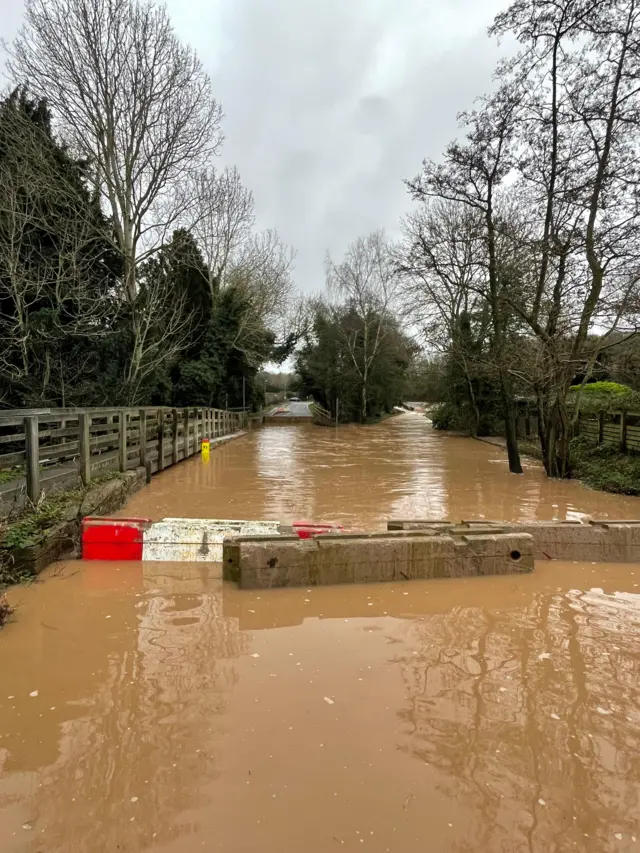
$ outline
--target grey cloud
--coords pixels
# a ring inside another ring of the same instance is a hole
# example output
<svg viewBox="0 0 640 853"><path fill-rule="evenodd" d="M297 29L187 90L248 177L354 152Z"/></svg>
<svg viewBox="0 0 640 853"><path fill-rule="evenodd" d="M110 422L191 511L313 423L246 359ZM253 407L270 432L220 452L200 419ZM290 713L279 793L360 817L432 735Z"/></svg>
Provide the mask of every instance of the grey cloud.
<svg viewBox="0 0 640 853"><path fill-rule="evenodd" d="M260 227L277 227L284 239L298 250L296 277L304 292L323 288L325 250L338 257L356 235L382 226L392 235L400 217L411 207L402 180L417 173L423 156L436 157L456 131L456 113L471 106L475 97L490 89L492 71L499 55L498 47L486 35L486 28L505 0L236 0L168 0L169 9L180 36L195 46L212 74L215 93L224 106L226 139L221 161L236 164L255 197ZM4 38L10 38L18 26L22 5L21 0L1 0Z"/></svg>
<svg viewBox="0 0 640 853"><path fill-rule="evenodd" d="M315 291L323 286L323 258L327 248L338 257L357 234L381 227L393 233L410 204L402 180L417 173L423 156L436 156L456 131L456 112L471 106L474 98L489 89L499 49L486 35L486 28L503 3L462 0L447 3L421 0L360 0L349 4L341 0L226 0L219 66L214 71L214 84L226 110L224 160L235 162L255 194L260 224L275 226L297 250L297 280L303 291ZM211 15L208 22L214 31L220 19Z"/></svg>

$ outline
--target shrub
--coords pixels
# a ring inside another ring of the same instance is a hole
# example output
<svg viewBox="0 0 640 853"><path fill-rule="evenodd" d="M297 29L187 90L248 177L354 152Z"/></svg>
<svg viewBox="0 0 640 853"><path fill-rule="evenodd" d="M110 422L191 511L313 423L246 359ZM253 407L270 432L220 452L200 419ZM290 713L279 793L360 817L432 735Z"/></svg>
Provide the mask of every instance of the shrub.
<svg viewBox="0 0 640 853"><path fill-rule="evenodd" d="M603 381L586 384L578 397L579 385L571 386L570 391L569 401L575 403L579 399L580 410L586 414L594 414L600 411L614 411L640 409L640 394L628 386L608 381Z"/></svg>
<svg viewBox="0 0 640 853"><path fill-rule="evenodd" d="M595 489L629 495L640 495L640 456L619 453L615 446L603 445L595 445L587 436L578 436L570 442L570 454L572 475Z"/></svg>

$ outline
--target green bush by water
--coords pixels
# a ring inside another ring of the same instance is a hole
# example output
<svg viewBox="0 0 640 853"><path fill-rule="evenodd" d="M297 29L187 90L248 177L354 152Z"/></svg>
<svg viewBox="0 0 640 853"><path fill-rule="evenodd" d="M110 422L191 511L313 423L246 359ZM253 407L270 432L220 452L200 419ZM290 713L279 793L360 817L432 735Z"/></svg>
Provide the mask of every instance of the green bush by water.
<svg viewBox="0 0 640 853"><path fill-rule="evenodd" d="M601 411L611 412L616 411L640 410L640 394L628 386L608 381L586 384L579 395L580 411L586 414L596 414ZM569 402L574 404L577 399L580 386L575 385L570 388Z"/></svg>
<svg viewBox="0 0 640 853"><path fill-rule="evenodd" d="M640 456L629 454L621 454L613 445L595 445L587 436L579 436L570 443L570 453L572 476L595 489L629 495L640 495Z"/></svg>

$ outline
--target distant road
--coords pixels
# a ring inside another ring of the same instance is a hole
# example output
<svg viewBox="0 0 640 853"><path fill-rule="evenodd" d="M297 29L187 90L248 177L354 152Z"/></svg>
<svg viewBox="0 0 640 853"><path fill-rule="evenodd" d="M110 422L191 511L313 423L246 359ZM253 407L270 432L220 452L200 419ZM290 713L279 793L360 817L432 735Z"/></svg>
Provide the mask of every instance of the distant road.
<svg viewBox="0 0 640 853"><path fill-rule="evenodd" d="M301 402L292 402L284 403L269 410L267 414L268 417L297 418L311 418L310 403L305 401Z"/></svg>

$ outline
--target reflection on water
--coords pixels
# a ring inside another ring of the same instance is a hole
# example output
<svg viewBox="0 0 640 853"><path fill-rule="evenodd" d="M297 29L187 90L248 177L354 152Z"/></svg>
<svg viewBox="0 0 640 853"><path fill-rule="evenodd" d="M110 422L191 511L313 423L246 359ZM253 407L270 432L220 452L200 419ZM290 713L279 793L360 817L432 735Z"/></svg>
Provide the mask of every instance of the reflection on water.
<svg viewBox="0 0 640 853"><path fill-rule="evenodd" d="M404 725L401 747L417 759L441 769L448 796L464 799L472 846L465 842L456 849L506 850L511 849L557 850L574 848L594 850L618 849L619 834L630 843L638 830L637 804L640 796L638 665L640 661L640 595L619 597L575 591L535 596L528 606L505 615L474 608L455 608L411 625L409 650L397 656L408 698L399 715Z"/></svg>
<svg viewBox="0 0 640 853"><path fill-rule="evenodd" d="M623 851L635 849L640 791L640 594L635 567L543 563L532 575L345 587L244 592L220 582L217 566L161 564L69 564L62 574L19 594L23 602L18 620L0 636L0 850L9 853L158 853L254 850L323 853L334 848L411 851Z"/></svg>
<svg viewBox="0 0 640 853"><path fill-rule="evenodd" d="M88 564L82 590L73 569L27 592L16 593L30 602L19 610L19 619L3 633L0 649L3 694L0 698L0 765L4 771L0 788L0 807L11 807L5 820L0 820L0 850L11 850L16 836L3 837L3 831L19 832L20 849L41 850L40 845L27 846L33 826L46 827L46 851L105 851L141 849L160 833L166 838L182 836L189 828L171 826L174 815L205 800L194 794L194 782L214 773L214 741L229 693L237 679L234 662L248 642L238 629L237 620L225 618L222 611L222 585L218 566L145 564L143 577L137 576L136 565L119 564L118 572L135 576L137 583L118 582L110 591L107 577L114 573L114 564Z"/></svg>
<svg viewBox="0 0 640 853"><path fill-rule="evenodd" d="M298 518L340 521L352 527L366 529L381 528L388 517L481 518L504 520L566 519L592 515L627 518L640 515L637 499L591 491L574 482L548 481L538 463L526 463L524 476L509 475L503 450L472 439L447 436L432 430L425 417L409 414L390 419L374 427L321 428L312 426L276 426L258 429L246 437L215 449L208 465L196 458L168 469L131 500L123 512L156 518L167 516L262 518L290 522Z"/></svg>
<svg viewBox="0 0 640 853"><path fill-rule="evenodd" d="M204 564L70 563L31 588L12 590L18 618L0 634L0 850L4 853L231 853L325 853L334 849L401 853L470 851L623 853L637 849L640 784L640 567L546 562L527 575L376 585L245 591L220 582L220 567ZM435 435L418 417L404 416L372 429L327 430L295 427L268 428L213 452L209 467L194 459L159 476L124 509L127 514L339 519L356 526L381 527L388 516L547 518L579 513L639 518L638 500L589 492L575 483L551 483L532 465L521 478L508 475L499 450L478 442Z"/></svg>

